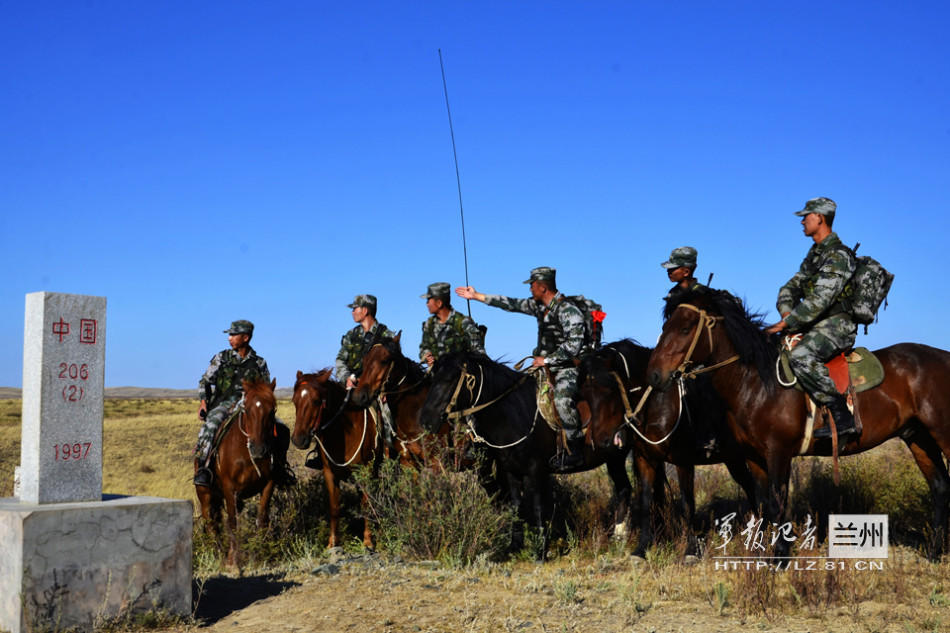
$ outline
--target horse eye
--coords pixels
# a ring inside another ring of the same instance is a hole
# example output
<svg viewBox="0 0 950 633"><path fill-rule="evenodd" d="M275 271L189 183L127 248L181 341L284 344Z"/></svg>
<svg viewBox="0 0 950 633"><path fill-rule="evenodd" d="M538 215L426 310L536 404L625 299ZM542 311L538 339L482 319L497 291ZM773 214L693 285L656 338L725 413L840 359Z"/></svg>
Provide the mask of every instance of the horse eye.
<svg viewBox="0 0 950 633"><path fill-rule="evenodd" d="M684 334L688 334L690 330L689 328L684 326L684 327L681 328L681 333Z"/></svg>

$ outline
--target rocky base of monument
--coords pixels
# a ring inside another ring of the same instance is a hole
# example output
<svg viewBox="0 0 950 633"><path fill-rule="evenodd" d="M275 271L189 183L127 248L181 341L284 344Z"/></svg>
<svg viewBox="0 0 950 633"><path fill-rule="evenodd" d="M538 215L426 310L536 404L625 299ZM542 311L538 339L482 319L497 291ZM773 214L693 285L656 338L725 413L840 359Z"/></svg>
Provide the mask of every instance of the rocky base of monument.
<svg viewBox="0 0 950 633"><path fill-rule="evenodd" d="M38 630L92 629L96 623L128 612L156 610L187 616L191 613L192 587L192 504L184 500L106 495L101 502L38 504L23 503L17 498L0 499L0 623L0 629L16 633Z"/></svg>

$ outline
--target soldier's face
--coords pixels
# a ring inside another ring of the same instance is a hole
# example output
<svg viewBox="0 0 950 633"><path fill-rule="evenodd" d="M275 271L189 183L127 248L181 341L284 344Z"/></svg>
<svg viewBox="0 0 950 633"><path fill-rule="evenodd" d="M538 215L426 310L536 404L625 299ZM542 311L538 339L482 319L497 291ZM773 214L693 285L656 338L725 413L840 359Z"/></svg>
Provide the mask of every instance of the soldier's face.
<svg viewBox="0 0 950 633"><path fill-rule="evenodd" d="M435 314L442 306L442 301L436 298L429 297L426 302L427 308L430 314Z"/></svg>
<svg viewBox="0 0 950 633"><path fill-rule="evenodd" d="M539 301L543 299L544 291L545 287L537 281L532 281L529 287L531 292L532 298Z"/></svg>
<svg viewBox="0 0 950 633"><path fill-rule="evenodd" d="M354 322L360 323L365 317L368 313L368 309L364 306L352 308L352 315Z"/></svg>
<svg viewBox="0 0 950 633"><path fill-rule="evenodd" d="M236 350L241 348L247 345L248 341L250 340L248 335L242 333L240 334L229 334L228 337L229 344L231 348Z"/></svg>
<svg viewBox="0 0 950 633"><path fill-rule="evenodd" d="M678 283L690 277L691 270L688 267L683 266L676 268L668 270L668 277L670 281L674 283Z"/></svg>
<svg viewBox="0 0 950 633"><path fill-rule="evenodd" d="M803 217L801 222L803 227L804 234L809 237L813 236L819 229L823 221L821 215L816 213L809 213Z"/></svg>

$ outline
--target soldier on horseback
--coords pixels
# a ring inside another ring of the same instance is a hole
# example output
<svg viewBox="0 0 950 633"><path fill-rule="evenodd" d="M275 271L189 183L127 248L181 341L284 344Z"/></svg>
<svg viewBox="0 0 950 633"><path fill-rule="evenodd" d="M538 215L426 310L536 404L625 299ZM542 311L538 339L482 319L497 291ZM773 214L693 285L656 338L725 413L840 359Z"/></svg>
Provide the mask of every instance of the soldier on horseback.
<svg viewBox="0 0 950 633"><path fill-rule="evenodd" d="M266 361L248 344L253 335L254 324L246 320L232 321L230 328L224 331L228 336L230 348L215 354L199 383L199 395L200 403L198 415L203 422L195 450L195 468L194 485L211 486L212 474L210 466L215 436L222 422L237 413L238 405L243 395L242 381L270 381L270 376ZM279 441L273 453L275 470L284 473L286 469L286 452L289 441ZM282 432L290 439L285 426Z"/></svg>
<svg viewBox="0 0 950 633"><path fill-rule="evenodd" d="M485 353L481 333L473 320L453 309L450 302L450 284L443 282L439 282L428 285L427 292L420 297L426 299L426 305L431 315L422 325L422 337L420 345L420 360L431 368L435 361L443 354L460 351L469 351Z"/></svg>
<svg viewBox="0 0 950 633"><path fill-rule="evenodd" d="M855 270L855 257L851 250L842 243L832 228L837 204L829 198L819 197L807 201L805 208L795 213L801 217L805 235L814 241L798 271L779 291L777 308L783 319L766 329L769 334L785 331L802 334L801 339L789 353L790 365L795 376L817 404L826 406L832 414L839 436L856 433L853 415L848 408L845 397L838 392L825 364L829 360L837 354L850 350L856 340L857 328L850 314L841 303L842 295ZM828 426L815 430L814 437L819 438L832 436Z"/></svg>
<svg viewBox="0 0 950 633"><path fill-rule="evenodd" d="M673 249L668 260L660 265L667 271L668 279L675 284L663 299L668 300L680 292L697 289L705 287L694 277L697 264L697 250L690 246L684 246Z"/></svg>
<svg viewBox="0 0 950 633"><path fill-rule="evenodd" d="M583 451L584 435L575 405L578 371L572 360L581 353L585 343L585 330L584 317L580 309L566 298L556 287L556 270L548 267L539 267L532 270L529 279L524 282L530 285L531 299L521 299L480 293L470 286L457 288L456 293L466 299L474 299L511 312L518 312L536 316L538 323L538 342L533 352L532 367L547 367L551 373L554 391L554 404L563 426L568 445L564 451L559 451L551 460L551 467L556 471L571 471L584 463Z"/></svg>

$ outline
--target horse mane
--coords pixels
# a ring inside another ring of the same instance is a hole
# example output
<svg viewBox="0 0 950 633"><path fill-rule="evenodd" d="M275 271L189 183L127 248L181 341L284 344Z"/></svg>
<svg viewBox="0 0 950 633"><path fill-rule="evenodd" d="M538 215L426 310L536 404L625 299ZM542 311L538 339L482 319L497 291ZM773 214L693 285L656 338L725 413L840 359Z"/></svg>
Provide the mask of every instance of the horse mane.
<svg viewBox="0 0 950 633"><path fill-rule="evenodd" d="M626 338L613 342L604 344L598 349L581 356L579 367L579 377L588 377L598 384L605 385L614 385L614 380L607 371L608 364L612 362L618 354L626 358L631 374L630 379L639 375L635 368L640 368L639 377L643 380L643 374L653 348L644 347L633 339Z"/></svg>
<svg viewBox="0 0 950 633"><path fill-rule="evenodd" d="M691 304L714 315L723 317L723 324L727 335L742 363L755 369L766 387L770 392L776 383L774 369L778 354L778 349L764 332L765 323L764 314L750 310L743 301L727 291L704 288L698 288L674 294L666 303L663 314L664 321L668 320L677 307L682 304Z"/></svg>
<svg viewBox="0 0 950 633"><path fill-rule="evenodd" d="M417 381L423 378L426 374L421 364L404 355L401 350L401 342L392 337L385 337L378 342L395 358L395 361L402 364L401 369L403 369L407 377L412 381Z"/></svg>

